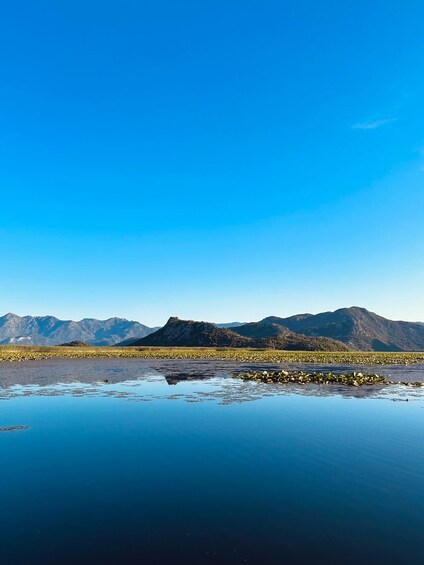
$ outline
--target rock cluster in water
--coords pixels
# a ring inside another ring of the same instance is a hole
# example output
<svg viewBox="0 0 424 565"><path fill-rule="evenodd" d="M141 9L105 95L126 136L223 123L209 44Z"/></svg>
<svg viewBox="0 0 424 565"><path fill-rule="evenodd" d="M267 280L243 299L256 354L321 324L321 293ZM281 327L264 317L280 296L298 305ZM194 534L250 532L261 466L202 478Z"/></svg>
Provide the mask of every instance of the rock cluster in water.
<svg viewBox="0 0 424 565"><path fill-rule="evenodd" d="M12 426L0 427L0 433L5 432L11 432L16 431L25 430L29 428L29 426L19 425L14 425L16 426Z"/></svg>
<svg viewBox="0 0 424 565"><path fill-rule="evenodd" d="M245 373L234 373L233 377L245 380L253 380L266 383L298 384L302 385L310 383L315 384L338 384L357 387L365 385L383 385L400 384L408 386L417 387L424 386L424 382L398 382L392 381L381 375L375 374L364 374L360 372L341 373L323 372L317 372L291 371L281 370L279 371L249 371Z"/></svg>

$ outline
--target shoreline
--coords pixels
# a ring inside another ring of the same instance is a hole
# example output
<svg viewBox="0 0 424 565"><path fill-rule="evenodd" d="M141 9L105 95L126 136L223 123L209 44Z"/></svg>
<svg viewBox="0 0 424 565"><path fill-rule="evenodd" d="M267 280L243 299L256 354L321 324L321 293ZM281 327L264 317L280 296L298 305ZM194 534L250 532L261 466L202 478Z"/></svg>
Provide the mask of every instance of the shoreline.
<svg viewBox="0 0 424 565"><path fill-rule="evenodd" d="M363 365L410 365L424 362L424 352L365 352L351 351L345 352L295 351L264 349L236 348L166 347L70 347L54 346L24 346L2 345L0 349L0 363L56 359L116 359L125 358L187 360L191 359L202 360L236 361L246 363L309 363Z"/></svg>

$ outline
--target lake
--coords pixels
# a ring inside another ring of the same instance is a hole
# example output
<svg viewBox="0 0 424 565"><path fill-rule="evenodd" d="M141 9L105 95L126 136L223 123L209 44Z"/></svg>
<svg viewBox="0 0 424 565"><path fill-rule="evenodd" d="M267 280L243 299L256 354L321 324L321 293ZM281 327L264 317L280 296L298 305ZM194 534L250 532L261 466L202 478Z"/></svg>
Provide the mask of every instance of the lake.
<svg viewBox="0 0 424 565"><path fill-rule="evenodd" d="M424 391L397 386L347 389L342 387L269 385L229 378L230 372L248 367L237 363L114 359L108 360L57 360L0 365L0 565L101 564L259 564L348 563L424 564ZM424 365L372 368L397 380L423 380Z"/></svg>

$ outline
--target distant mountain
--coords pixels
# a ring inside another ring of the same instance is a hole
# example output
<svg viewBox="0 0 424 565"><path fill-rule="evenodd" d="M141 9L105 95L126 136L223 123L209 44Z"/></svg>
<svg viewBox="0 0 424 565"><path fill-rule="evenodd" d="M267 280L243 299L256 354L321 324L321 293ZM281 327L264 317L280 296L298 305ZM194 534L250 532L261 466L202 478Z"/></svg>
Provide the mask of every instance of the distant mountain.
<svg viewBox="0 0 424 565"><path fill-rule="evenodd" d="M228 323L216 323L215 325L220 328L225 328L230 329L232 328L241 326L245 324L245 322L232 322Z"/></svg>
<svg viewBox="0 0 424 565"><path fill-rule="evenodd" d="M239 347L273 347L279 349L320 350L339 350L345 348L374 351L424 351L424 322L392 321L359 307L352 307L318 314L300 314L285 318L270 316L258 322L242 324L237 322L222 324L187 321L171 318L163 329L151 328L137 322L119 318L100 320L86 318L80 321L64 321L53 316L21 317L10 313L0 318L0 344L17 345L58 345L75 341L81 341L91 345L147 345Z"/></svg>
<svg viewBox="0 0 424 565"><path fill-rule="evenodd" d="M164 327L146 337L122 345L176 347L238 347L269 348L295 350L320 350L324 351L347 350L347 346L330 338L312 337L295 334L287 330L271 337L256 338L246 337L226 328L219 328L213 323L187 320L181 320L172 316Z"/></svg>
<svg viewBox="0 0 424 565"><path fill-rule="evenodd" d="M310 314L302 314L284 318L270 316L256 323L248 324L233 329L242 336L255 337L267 337L271 335L278 335L287 330L311 337L322 336L341 341L351 349L370 351L424 351L424 324L415 322L393 321L387 319L360 307L352 307L314 315Z"/></svg>
<svg viewBox="0 0 424 565"><path fill-rule="evenodd" d="M134 321L130 321L120 318L111 318L103 321L89 318L78 321L64 321L52 316L27 316L21 317L11 313L0 318L0 344L23 345L56 345L77 340L86 342L92 345L113 345L126 339L143 337L157 330Z"/></svg>

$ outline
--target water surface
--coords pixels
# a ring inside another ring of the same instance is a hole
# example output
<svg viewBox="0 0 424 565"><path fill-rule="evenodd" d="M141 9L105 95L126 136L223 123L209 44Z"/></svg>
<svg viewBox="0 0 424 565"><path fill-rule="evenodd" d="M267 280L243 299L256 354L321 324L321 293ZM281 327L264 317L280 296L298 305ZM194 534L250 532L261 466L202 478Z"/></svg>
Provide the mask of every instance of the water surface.
<svg viewBox="0 0 424 565"><path fill-rule="evenodd" d="M97 563L108 564L133 563L277 563L423 563L424 493L424 391L398 387L373 387L351 390L335 387L269 385L227 378L235 364L212 362L123 360L61 360L0 365L0 429L13 428L0 433L0 564L8 565ZM398 367L399 375L404 381L412 367Z"/></svg>

